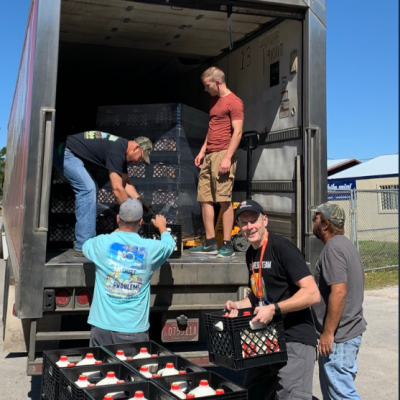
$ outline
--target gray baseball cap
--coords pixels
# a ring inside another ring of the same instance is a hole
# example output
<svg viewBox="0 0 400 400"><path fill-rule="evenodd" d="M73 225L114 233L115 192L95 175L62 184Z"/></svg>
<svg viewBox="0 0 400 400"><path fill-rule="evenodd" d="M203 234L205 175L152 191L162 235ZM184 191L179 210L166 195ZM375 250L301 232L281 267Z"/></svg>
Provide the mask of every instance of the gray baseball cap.
<svg viewBox="0 0 400 400"><path fill-rule="evenodd" d="M120 219L126 222L135 222L139 220L143 217L143 210L142 203L137 199L129 198L126 200L120 205L119 214Z"/></svg>
<svg viewBox="0 0 400 400"><path fill-rule="evenodd" d="M343 209L337 204L324 203L318 206L310 206L309 209L314 212L322 214L325 218L329 220L335 225L337 225L344 224L345 220L345 213Z"/></svg>
<svg viewBox="0 0 400 400"><path fill-rule="evenodd" d="M149 157L153 149L152 143L150 139L146 137L141 136L134 139L134 141L142 148L143 152L143 157L144 161L148 164L150 164L150 160Z"/></svg>

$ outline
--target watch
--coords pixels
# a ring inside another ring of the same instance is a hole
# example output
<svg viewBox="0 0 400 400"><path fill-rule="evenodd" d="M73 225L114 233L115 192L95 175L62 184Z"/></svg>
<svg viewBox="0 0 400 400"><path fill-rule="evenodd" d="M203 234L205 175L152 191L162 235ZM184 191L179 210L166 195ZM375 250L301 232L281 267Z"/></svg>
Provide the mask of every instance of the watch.
<svg viewBox="0 0 400 400"><path fill-rule="evenodd" d="M281 310L278 304L276 303L272 304L274 305L275 311L275 315L281 315Z"/></svg>

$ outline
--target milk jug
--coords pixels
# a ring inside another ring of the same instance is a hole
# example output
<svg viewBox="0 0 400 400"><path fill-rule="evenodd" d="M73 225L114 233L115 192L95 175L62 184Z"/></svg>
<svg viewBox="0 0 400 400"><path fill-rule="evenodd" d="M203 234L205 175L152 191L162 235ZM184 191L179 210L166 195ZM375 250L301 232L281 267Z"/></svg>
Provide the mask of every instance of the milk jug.
<svg viewBox="0 0 400 400"><path fill-rule="evenodd" d="M176 396L182 399L185 399L186 397L186 396L180 388L180 385L177 383L172 383L171 386L170 392Z"/></svg>
<svg viewBox="0 0 400 400"><path fill-rule="evenodd" d="M191 391L190 390L190 394L194 394L196 398L201 397L213 395L215 395L215 390L210 387L208 381L206 380L201 380L199 386Z"/></svg>
<svg viewBox="0 0 400 400"><path fill-rule="evenodd" d="M91 353L87 353L85 357L75 365L77 366L90 365L94 365L96 363L96 359L95 359L93 354Z"/></svg>
<svg viewBox="0 0 400 400"><path fill-rule="evenodd" d="M61 368L66 367L67 367L69 363L68 358L67 356L60 356L59 361L56 362L56 365Z"/></svg>
<svg viewBox="0 0 400 400"><path fill-rule="evenodd" d="M141 366L139 371L143 376L147 378L151 378L152 376L151 372L149 372L149 370L148 366Z"/></svg>
<svg viewBox="0 0 400 400"><path fill-rule="evenodd" d="M109 385L118 384L116 383L121 383L115 375L115 372L111 371L110 370L107 374L106 378L103 379L98 382L96 386Z"/></svg>
<svg viewBox="0 0 400 400"><path fill-rule="evenodd" d="M166 367L158 371L158 375L165 377L165 376L178 375L179 373L179 371L178 370L174 368L174 364L172 363L166 363Z"/></svg>
<svg viewBox="0 0 400 400"><path fill-rule="evenodd" d="M144 396L144 395L143 391L136 391L133 397L127 400L134 400L138 399L143 400L147 400Z"/></svg>
<svg viewBox="0 0 400 400"><path fill-rule="evenodd" d="M117 358L123 361L125 361L127 359L123 350L117 350L116 355Z"/></svg>
<svg viewBox="0 0 400 400"><path fill-rule="evenodd" d="M75 384L81 388L89 387L90 383L88 380L86 375L80 375L77 381L74 382Z"/></svg>
<svg viewBox="0 0 400 400"><path fill-rule="evenodd" d="M133 359L146 358L152 357L151 356L148 352L147 348L141 348L139 353L133 357Z"/></svg>

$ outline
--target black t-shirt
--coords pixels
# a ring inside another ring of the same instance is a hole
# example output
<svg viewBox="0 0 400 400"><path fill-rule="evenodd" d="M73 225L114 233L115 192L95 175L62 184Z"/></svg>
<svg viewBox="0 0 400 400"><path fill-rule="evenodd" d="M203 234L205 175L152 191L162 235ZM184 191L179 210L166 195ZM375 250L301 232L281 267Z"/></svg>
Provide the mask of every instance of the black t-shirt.
<svg viewBox="0 0 400 400"><path fill-rule="evenodd" d="M84 162L85 168L89 171L94 171L107 169L116 172L120 177L123 173L127 173L126 151L128 144L128 140L100 131L87 131L85 132L67 136L66 145L74 155L78 157Z"/></svg>
<svg viewBox="0 0 400 400"><path fill-rule="evenodd" d="M294 283L304 278L311 275L303 256L296 246L285 237L273 233L269 233L268 243L264 255L262 265L263 293L265 304L276 303L287 299L294 295L300 288ZM284 327L286 340L288 342L298 342L314 346L318 343L311 312L312 311L308 308L300 311L283 314ZM252 289L249 295L249 299L254 307L258 305L257 289L253 282L252 275L252 261L254 261L254 272L258 274L259 263L261 254L261 247L255 251L251 246L247 251L246 256L246 264L249 270L249 286Z"/></svg>

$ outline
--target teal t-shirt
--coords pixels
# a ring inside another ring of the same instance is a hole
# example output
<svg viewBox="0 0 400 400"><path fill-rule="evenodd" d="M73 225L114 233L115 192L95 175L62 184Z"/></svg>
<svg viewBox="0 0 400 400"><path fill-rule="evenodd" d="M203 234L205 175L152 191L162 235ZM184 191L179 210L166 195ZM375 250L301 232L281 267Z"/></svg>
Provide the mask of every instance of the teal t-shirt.
<svg viewBox="0 0 400 400"><path fill-rule="evenodd" d="M82 249L85 256L96 265L94 294L88 319L88 323L100 328L118 332L133 333L144 332L149 329L149 316L150 282L153 274L169 257L172 253L176 244L169 232L164 232L161 236L161 240L147 239L141 238L138 233L118 231L110 234L100 235L85 242Z"/></svg>

